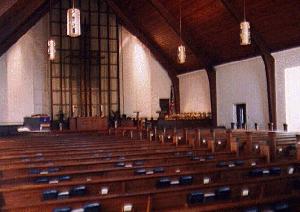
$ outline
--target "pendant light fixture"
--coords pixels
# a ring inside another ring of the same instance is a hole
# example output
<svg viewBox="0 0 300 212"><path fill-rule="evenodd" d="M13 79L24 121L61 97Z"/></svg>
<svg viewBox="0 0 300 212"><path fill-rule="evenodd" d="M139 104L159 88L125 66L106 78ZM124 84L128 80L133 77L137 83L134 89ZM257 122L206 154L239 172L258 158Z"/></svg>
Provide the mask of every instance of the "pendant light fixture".
<svg viewBox="0 0 300 212"><path fill-rule="evenodd" d="M56 45L54 40L53 39L49 39L48 42L48 48L49 60L54 60L55 58L56 51L55 46Z"/></svg>
<svg viewBox="0 0 300 212"><path fill-rule="evenodd" d="M250 27L250 23L247 21L246 20L245 4L245 0L244 1L243 9L244 15L244 19L240 24L240 45L249 45L251 44Z"/></svg>
<svg viewBox="0 0 300 212"><path fill-rule="evenodd" d="M49 60L54 60L55 58L56 51L55 46L56 46L55 41L55 40L50 38L50 37L49 35L48 46L48 50ZM51 11L52 6L51 8L52 5L51 0L49 2L50 6L49 4L49 14L50 14L52 10ZM49 34L50 32L50 25L51 21L49 21ZM50 17L49 18L50 20Z"/></svg>
<svg viewBox="0 0 300 212"><path fill-rule="evenodd" d="M181 0L180 1L180 21L179 26L180 24L179 28L180 26L180 39L181 45L178 46L177 54L178 58L178 62L181 64L185 63L186 59L186 49L184 45L182 43L182 34L181 36L182 28L182 21L181 6Z"/></svg>
<svg viewBox="0 0 300 212"><path fill-rule="evenodd" d="M74 0L71 2L73 3L72 8L68 9L67 12L67 35L71 37L77 37L81 35L80 17L80 10L76 8L75 7Z"/></svg>

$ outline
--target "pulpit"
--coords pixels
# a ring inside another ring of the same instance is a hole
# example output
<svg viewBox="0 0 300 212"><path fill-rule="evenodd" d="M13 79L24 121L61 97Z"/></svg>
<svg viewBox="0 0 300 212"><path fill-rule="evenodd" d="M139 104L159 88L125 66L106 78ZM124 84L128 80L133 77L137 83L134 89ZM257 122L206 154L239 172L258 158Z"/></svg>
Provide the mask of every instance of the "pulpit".
<svg viewBox="0 0 300 212"><path fill-rule="evenodd" d="M103 117L97 116L95 117L80 117L70 118L70 123L69 121L70 126L70 130L75 131L90 131L103 130L107 130L108 128L108 121L106 117Z"/></svg>

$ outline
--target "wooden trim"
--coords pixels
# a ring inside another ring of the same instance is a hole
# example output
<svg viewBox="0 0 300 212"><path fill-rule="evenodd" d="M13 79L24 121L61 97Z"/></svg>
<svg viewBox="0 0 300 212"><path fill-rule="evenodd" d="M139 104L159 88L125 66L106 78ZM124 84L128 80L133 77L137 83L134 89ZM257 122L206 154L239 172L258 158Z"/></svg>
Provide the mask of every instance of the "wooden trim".
<svg viewBox="0 0 300 212"><path fill-rule="evenodd" d="M50 73L49 72L50 76L50 114L52 122L53 120L53 87L52 85L53 81L53 72L52 67L53 63L50 59L49 61ZM50 10L49 11L49 22L48 20L49 26L48 25L49 29L49 33L51 37L52 35L52 25L51 27L52 21L52 10ZM50 9L50 7L49 5L49 9ZM52 6L51 8L52 9Z"/></svg>
<svg viewBox="0 0 300 212"><path fill-rule="evenodd" d="M118 98L117 102L118 100L118 110L121 114L120 107L120 54L119 50L120 48L119 41L120 43L119 36L119 21L117 17L116 18L116 24L117 30L116 28L117 36L116 34L117 42L117 51L118 49L117 54L117 86Z"/></svg>
<svg viewBox="0 0 300 212"><path fill-rule="evenodd" d="M266 73L267 84L268 102L269 122L272 123L273 123L274 129L275 131L277 128L277 124L276 105L276 89L275 80L276 82L275 75L275 61L272 55L264 54L263 53L262 58L264 62Z"/></svg>
<svg viewBox="0 0 300 212"><path fill-rule="evenodd" d="M210 90L210 97L211 107L212 123L213 127L217 127L217 99L216 76L216 72L215 68L209 68L211 69L207 69L206 72L208 77Z"/></svg>
<svg viewBox="0 0 300 212"><path fill-rule="evenodd" d="M87 55L89 59L88 62L88 76L89 94L89 115L90 117L94 116L92 114L92 86L91 71L92 73L91 66L91 54L90 52L92 43L91 36L91 25L90 27L91 21L91 0L88 0L88 18L89 22L88 27L88 53Z"/></svg>
<svg viewBox="0 0 300 212"><path fill-rule="evenodd" d="M99 58L100 56L99 61L99 79L98 77L99 81L98 85L99 93L98 91L99 105L99 114L101 117L101 111L102 99L101 80L102 80L101 73L102 64L101 61L101 31L100 27L101 17L100 10L101 12L101 1L99 1L97 2L98 6L98 44Z"/></svg>
<svg viewBox="0 0 300 212"><path fill-rule="evenodd" d="M110 79L111 74L110 53L110 40L107 39L107 47L108 51L107 56L108 57L107 60L108 66L107 64L108 76L108 117L111 117L111 85L111 77ZM110 19L109 8L107 5L106 9L107 21L107 38L110 38Z"/></svg>
<svg viewBox="0 0 300 212"><path fill-rule="evenodd" d="M70 56L69 67L69 114L70 114L69 118L72 118L74 114L73 113L73 83L72 85L73 77L73 66L72 62L73 64L72 58L73 60L73 43L71 38L69 38L69 52ZM71 5L71 1L69 1L69 5Z"/></svg>
<svg viewBox="0 0 300 212"><path fill-rule="evenodd" d="M63 58L61 52L60 55L60 110L64 111L63 110L62 106L63 102L63 98L62 85L63 81L62 83L63 78L62 80L63 70L63 62L62 64ZM60 37L59 41L61 49L62 47L62 25L60 25L59 29ZM60 21L62 21L62 1L59 2L60 14Z"/></svg>

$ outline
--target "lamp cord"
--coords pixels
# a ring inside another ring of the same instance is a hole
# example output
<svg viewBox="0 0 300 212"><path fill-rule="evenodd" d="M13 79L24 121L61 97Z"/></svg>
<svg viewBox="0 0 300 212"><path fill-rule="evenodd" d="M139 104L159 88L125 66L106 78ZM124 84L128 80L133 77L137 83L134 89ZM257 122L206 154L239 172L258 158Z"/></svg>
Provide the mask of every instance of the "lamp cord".
<svg viewBox="0 0 300 212"><path fill-rule="evenodd" d="M180 12L180 39L182 39L182 34L181 36L182 32L181 33L182 29L182 20L181 7L181 0L179 2L179 8L180 6L179 10L180 8L179 14Z"/></svg>
<svg viewBox="0 0 300 212"><path fill-rule="evenodd" d="M244 3L243 7L244 13L244 21L246 21L246 15L245 4L245 0L242 2Z"/></svg>

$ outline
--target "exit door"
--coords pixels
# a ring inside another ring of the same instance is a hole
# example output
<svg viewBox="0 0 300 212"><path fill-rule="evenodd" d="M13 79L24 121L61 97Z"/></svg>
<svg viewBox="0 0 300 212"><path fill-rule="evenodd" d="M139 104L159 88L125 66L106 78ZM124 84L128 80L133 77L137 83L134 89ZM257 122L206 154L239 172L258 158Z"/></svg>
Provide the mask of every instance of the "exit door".
<svg viewBox="0 0 300 212"><path fill-rule="evenodd" d="M246 124L247 120L246 119L246 104L236 104L236 116L237 124L237 128L242 128L243 124Z"/></svg>

